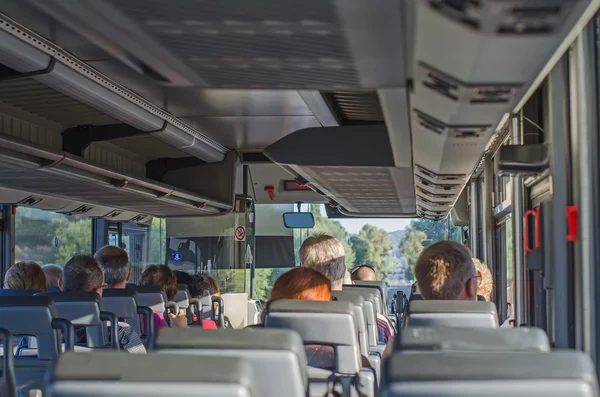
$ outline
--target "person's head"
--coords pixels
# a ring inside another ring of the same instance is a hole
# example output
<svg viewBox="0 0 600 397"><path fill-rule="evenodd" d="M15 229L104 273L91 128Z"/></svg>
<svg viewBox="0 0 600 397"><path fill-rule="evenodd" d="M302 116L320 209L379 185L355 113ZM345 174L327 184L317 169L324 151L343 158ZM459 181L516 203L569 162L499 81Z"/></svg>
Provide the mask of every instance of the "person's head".
<svg viewBox="0 0 600 397"><path fill-rule="evenodd" d="M210 286L203 276L197 275L192 275L186 272L178 270L176 270L172 272L174 273L178 284L183 284L187 285L189 293L191 298L197 298L210 295Z"/></svg>
<svg viewBox="0 0 600 397"><path fill-rule="evenodd" d="M41 267L45 275L46 279L46 283L47 287L54 286L58 286L58 280L62 277L63 269L62 267L56 264L46 264Z"/></svg>
<svg viewBox="0 0 600 397"><path fill-rule="evenodd" d="M94 292L101 296L103 289L108 286L104 283L104 275L101 267L93 257L85 255L76 255L69 260L65 265L62 277L59 281L59 286L63 292Z"/></svg>
<svg viewBox="0 0 600 397"><path fill-rule="evenodd" d="M376 274L373 268L369 266L365 265L361 265L353 269L351 276L352 276L352 280L371 281L376 281Z"/></svg>
<svg viewBox="0 0 600 397"><path fill-rule="evenodd" d="M158 286L164 288L169 301L173 300L178 292L177 281L175 274L167 265L149 265L142 273L139 284L141 286Z"/></svg>
<svg viewBox="0 0 600 397"><path fill-rule="evenodd" d="M211 276L207 274L204 274L200 277L203 277L204 281L208 283L209 284L212 295L219 296L220 296L220 289L216 279Z"/></svg>
<svg viewBox="0 0 600 397"><path fill-rule="evenodd" d="M331 281L321 273L314 270L302 267L297 267L279 276L274 284L270 295L269 300L284 299L310 300L317 301L331 301Z"/></svg>
<svg viewBox="0 0 600 397"><path fill-rule="evenodd" d="M335 238L328 235L316 235L308 238L304 241L300 249L300 260L302 266L320 272L330 280L332 290L340 290L343 285L346 268L345 263L345 253L344 248L340 241Z"/></svg>
<svg viewBox="0 0 600 397"><path fill-rule="evenodd" d="M477 294L482 296L487 300L485 301L490 301L493 288L493 278L489 268L478 259L476 258L472 258L476 271L477 279L478 283Z"/></svg>
<svg viewBox="0 0 600 397"><path fill-rule="evenodd" d="M9 268L5 275L4 286L5 289L21 289L32 290L42 292L46 292L46 277L41 267L38 263L30 261L22 261L15 264Z"/></svg>
<svg viewBox="0 0 600 397"><path fill-rule="evenodd" d="M127 283L131 278L131 269L127 252L122 248L114 246L106 246L97 251L94 257L101 266L104 272L105 282L110 288L125 288Z"/></svg>
<svg viewBox="0 0 600 397"><path fill-rule="evenodd" d="M450 241L441 241L426 248L421 254L417 260L414 272L418 287L424 300L477 300L477 276L470 251L468 248L459 243Z"/></svg>

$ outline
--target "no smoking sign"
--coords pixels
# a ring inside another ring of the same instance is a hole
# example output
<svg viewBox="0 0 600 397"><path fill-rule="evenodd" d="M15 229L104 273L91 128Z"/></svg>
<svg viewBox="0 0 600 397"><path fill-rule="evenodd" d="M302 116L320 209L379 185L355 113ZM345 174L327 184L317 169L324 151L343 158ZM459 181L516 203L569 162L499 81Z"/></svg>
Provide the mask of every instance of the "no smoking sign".
<svg viewBox="0 0 600 397"><path fill-rule="evenodd" d="M246 230L244 225L240 225L235 228L234 236L236 241L240 242L245 241L246 237Z"/></svg>

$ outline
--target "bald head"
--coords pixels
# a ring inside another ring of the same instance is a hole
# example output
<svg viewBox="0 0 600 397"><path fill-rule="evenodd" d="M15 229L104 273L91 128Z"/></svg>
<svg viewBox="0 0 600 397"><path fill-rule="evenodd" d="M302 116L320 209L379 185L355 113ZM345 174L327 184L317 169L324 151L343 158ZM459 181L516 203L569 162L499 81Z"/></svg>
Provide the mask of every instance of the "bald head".
<svg viewBox="0 0 600 397"><path fill-rule="evenodd" d="M129 265L129 260L127 252L121 248L114 246L105 246L98 251L94 256L94 259L99 263L103 270L105 283L111 288L125 288L127 282L131 277L131 269Z"/></svg>
<svg viewBox="0 0 600 397"><path fill-rule="evenodd" d="M371 281L377 281L375 272L371 267L367 266L363 266L355 270L352 274L352 280Z"/></svg>
<svg viewBox="0 0 600 397"><path fill-rule="evenodd" d="M42 269L45 274L46 278L46 284L49 288L49 286L58 286L58 280L62 277L63 269L62 267L56 264L47 264L43 266L42 265Z"/></svg>

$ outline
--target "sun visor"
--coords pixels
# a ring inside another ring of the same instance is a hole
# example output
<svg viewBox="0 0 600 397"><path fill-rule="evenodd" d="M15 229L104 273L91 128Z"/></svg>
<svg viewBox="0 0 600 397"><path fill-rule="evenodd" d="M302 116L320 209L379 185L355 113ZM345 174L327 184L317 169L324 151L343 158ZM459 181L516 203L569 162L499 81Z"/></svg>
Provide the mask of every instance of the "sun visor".
<svg viewBox="0 0 600 397"><path fill-rule="evenodd" d="M282 164L291 164L300 166L375 167L395 167L394 161L387 130L384 124L373 124L369 125L309 128L300 130L286 136L268 147L264 151L264 155L274 162Z"/></svg>

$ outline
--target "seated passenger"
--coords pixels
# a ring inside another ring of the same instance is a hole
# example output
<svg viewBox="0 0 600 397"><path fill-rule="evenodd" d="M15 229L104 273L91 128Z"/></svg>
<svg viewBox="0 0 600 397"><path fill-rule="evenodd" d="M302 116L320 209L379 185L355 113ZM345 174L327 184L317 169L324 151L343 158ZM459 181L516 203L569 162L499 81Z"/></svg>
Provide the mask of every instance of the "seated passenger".
<svg viewBox="0 0 600 397"><path fill-rule="evenodd" d="M62 276L63 271L62 267L56 264L47 264L43 266L42 265L42 269L45 274L46 278L46 283L47 287L58 287L58 281Z"/></svg>
<svg viewBox="0 0 600 397"><path fill-rule="evenodd" d="M72 257L66 264L63 271L63 276L59 281L59 286L63 292L94 292L102 297L103 289L107 287L104 281L104 275L101 267L95 259L89 256L80 255ZM118 337L121 348L126 350L130 353L139 354L145 354L146 350L140 337L127 323L118 322ZM82 344L86 342L86 331L84 327L81 329L76 329L76 342Z"/></svg>
<svg viewBox="0 0 600 397"><path fill-rule="evenodd" d="M301 267L297 267L279 276L274 284L268 301L280 299L292 299L318 301L332 301L331 288L331 283L325 276L318 272L311 269ZM330 346L316 345L311 344L305 346L307 358L307 365L314 367L332 370L335 368L335 352L334 348ZM363 367L370 367L367 359L363 357ZM265 313L263 310L263 320Z"/></svg>
<svg viewBox="0 0 600 397"><path fill-rule="evenodd" d="M46 277L42 268L38 263L31 261L22 261L16 263L8 269L5 275L4 286L5 289L21 289L42 292L46 292Z"/></svg>
<svg viewBox="0 0 600 397"><path fill-rule="evenodd" d="M178 291L177 284L177 280L172 270L166 265L149 265L143 272L139 284L141 286L157 286L161 287L165 290L168 301L172 301L175 297ZM188 320L185 311L180 310L178 314L176 315L172 313L169 314L171 322L175 327L182 328L188 327ZM155 329L163 328L168 326L168 324L162 313L154 311L154 325Z"/></svg>
<svg viewBox="0 0 600 397"><path fill-rule="evenodd" d="M493 288L493 279L489 268L478 259L473 257L473 262L475 266L478 278L478 285L477 292L478 296L484 297L486 301L490 301Z"/></svg>
<svg viewBox="0 0 600 397"><path fill-rule="evenodd" d="M191 275L185 272L181 271L174 271L175 276L178 284L183 284L187 285L190 294L190 298L199 298L209 295L209 286L202 277ZM212 320L202 320L202 327L208 329L216 329L217 327L216 322ZM197 315L198 314L194 313L194 321L197 321Z"/></svg>
<svg viewBox="0 0 600 397"><path fill-rule="evenodd" d="M216 279L208 274L202 274L198 276L206 283L208 283L210 292L209 295L220 297L220 289ZM223 316L225 325L224 328L230 328L230 322L226 315ZM218 312L219 309L219 304L215 302L215 307Z"/></svg>
<svg viewBox="0 0 600 397"><path fill-rule="evenodd" d="M369 281L377 281L376 274L373 268L367 265L361 265L356 267L352 271L351 276L352 280Z"/></svg>
<svg viewBox="0 0 600 397"><path fill-rule="evenodd" d="M414 272L418 287L424 300L477 300L477 281L479 277L475 269L470 250L462 244L451 241L441 241L426 248L421 254L417 260Z"/></svg>
<svg viewBox="0 0 600 397"><path fill-rule="evenodd" d="M122 248L115 246L105 246L98 250L94 256L103 269L105 283L109 286L106 288L126 288L126 284L131 278L132 270L129 264L129 258L127 252Z"/></svg>
<svg viewBox="0 0 600 397"><path fill-rule="evenodd" d="M308 238L304 241L300 249L300 260L303 267L309 268L320 272L330 280L332 291L341 291L344 283L344 279L346 271L344 248L340 241L328 235L316 235ZM393 332L393 327L384 315L377 313L377 320L379 332L381 336L380 342L387 343L392 340Z"/></svg>

